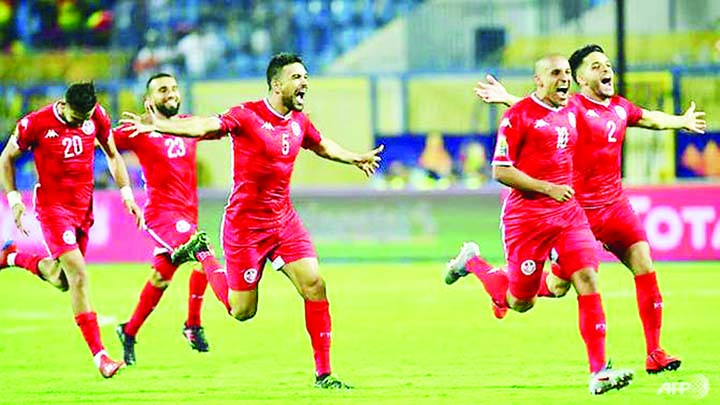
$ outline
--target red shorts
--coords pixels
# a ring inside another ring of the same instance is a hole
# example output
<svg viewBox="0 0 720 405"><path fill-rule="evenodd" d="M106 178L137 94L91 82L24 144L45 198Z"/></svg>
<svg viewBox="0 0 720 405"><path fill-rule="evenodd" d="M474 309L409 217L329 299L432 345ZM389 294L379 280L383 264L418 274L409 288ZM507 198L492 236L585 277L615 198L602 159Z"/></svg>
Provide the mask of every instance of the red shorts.
<svg viewBox="0 0 720 405"><path fill-rule="evenodd" d="M152 238L156 245L153 254L156 255L171 253L174 249L187 242L197 229L197 219L190 216L175 212L169 212L155 218L146 218L146 223L145 232Z"/></svg>
<svg viewBox="0 0 720 405"><path fill-rule="evenodd" d="M574 210L560 218L556 217L548 218L529 218L524 221L509 225L504 223L503 230L509 280L509 291L513 297L525 301L529 300L536 296L540 286L542 269L551 249L555 248L563 261L561 273L556 275L565 280L569 280L571 275L579 270L587 268L598 269L598 257L595 239L589 227L583 210L578 206Z"/></svg>
<svg viewBox="0 0 720 405"><path fill-rule="evenodd" d="M284 226L265 230L249 230L239 222L232 223L225 217L223 221L222 232L222 243L225 257L229 289L237 291L248 291L256 289L262 275L265 262L269 260L275 270L279 270L286 264L305 258L316 258L317 254L307 231L297 213L293 211L289 218L282 222Z"/></svg>
<svg viewBox="0 0 720 405"><path fill-rule="evenodd" d="M60 210L52 210L44 209L42 215L37 215L40 222L45 244L52 258L56 259L65 253L78 248L84 257L87 248L89 231L93 221L91 210L84 218L70 214L66 211Z"/></svg>
<svg viewBox="0 0 720 405"><path fill-rule="evenodd" d="M627 198L623 199L604 207L592 209L586 209L585 211L592 230L595 236L606 247L605 248L621 260L628 248L638 242L647 241L647 236L644 228L639 220Z"/></svg>

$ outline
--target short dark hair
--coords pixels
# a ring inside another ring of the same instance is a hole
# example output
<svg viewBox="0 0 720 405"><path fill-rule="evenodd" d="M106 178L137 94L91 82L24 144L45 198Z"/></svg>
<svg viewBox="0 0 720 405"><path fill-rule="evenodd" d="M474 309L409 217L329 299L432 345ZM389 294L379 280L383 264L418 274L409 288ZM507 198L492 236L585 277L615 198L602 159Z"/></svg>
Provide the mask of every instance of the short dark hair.
<svg viewBox="0 0 720 405"><path fill-rule="evenodd" d="M282 52L274 55L271 59L268 65L266 72L266 78L269 91L271 88L271 82L282 70L284 66L289 65L295 63L299 63L305 66L305 65L302 59L299 55L295 53L290 53Z"/></svg>
<svg viewBox="0 0 720 405"><path fill-rule="evenodd" d="M175 77L173 75L168 73L161 72L153 75L147 80L146 85L146 91L149 91L149 87L152 82L157 79L166 77L173 78Z"/></svg>
<svg viewBox="0 0 720 405"><path fill-rule="evenodd" d="M83 82L75 83L69 86L65 93L65 100L72 109L74 111L81 114L85 114L92 110L92 108L97 104L97 98L95 91L94 83L92 82Z"/></svg>
<svg viewBox="0 0 720 405"><path fill-rule="evenodd" d="M573 79L577 84L577 71L582 64L585 58L590 54L596 52L605 53L602 47L596 44L589 44L585 46L574 51L569 59L569 63Z"/></svg>

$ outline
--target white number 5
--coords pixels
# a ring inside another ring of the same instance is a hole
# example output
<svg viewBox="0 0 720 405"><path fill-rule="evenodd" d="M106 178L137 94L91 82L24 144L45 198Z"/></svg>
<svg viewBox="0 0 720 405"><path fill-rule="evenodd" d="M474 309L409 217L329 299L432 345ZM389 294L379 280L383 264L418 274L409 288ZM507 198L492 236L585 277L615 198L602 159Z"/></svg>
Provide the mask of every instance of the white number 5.
<svg viewBox="0 0 720 405"><path fill-rule="evenodd" d="M608 121L606 126L608 131L607 134L608 142L613 143L617 142L617 139L614 134L617 128L617 127L614 121Z"/></svg>
<svg viewBox="0 0 720 405"><path fill-rule="evenodd" d="M283 133L281 136L282 154L284 155L288 155L290 148L289 136L288 133Z"/></svg>

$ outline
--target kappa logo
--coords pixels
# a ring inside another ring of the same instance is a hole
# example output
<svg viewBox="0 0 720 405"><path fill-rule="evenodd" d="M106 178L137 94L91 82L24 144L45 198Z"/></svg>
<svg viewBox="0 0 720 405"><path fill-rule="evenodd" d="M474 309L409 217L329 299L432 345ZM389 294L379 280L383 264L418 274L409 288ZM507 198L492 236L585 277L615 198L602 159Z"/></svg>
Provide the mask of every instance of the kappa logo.
<svg viewBox="0 0 720 405"><path fill-rule="evenodd" d="M500 126L501 128L504 127L512 128L512 126L508 118L505 118L501 121Z"/></svg>
<svg viewBox="0 0 720 405"><path fill-rule="evenodd" d="M153 138L159 138L163 135L155 131L153 131L148 134L148 137Z"/></svg>
<svg viewBox="0 0 720 405"><path fill-rule="evenodd" d="M535 261L531 260L527 260L523 261L521 265L521 271L524 275L529 276L533 274L536 270L536 265Z"/></svg>
<svg viewBox="0 0 720 405"><path fill-rule="evenodd" d="M76 243L76 237L75 233L71 230L67 230L63 233L62 237L63 241L68 245L72 245Z"/></svg>
<svg viewBox="0 0 720 405"><path fill-rule="evenodd" d="M82 132L86 134L86 135L90 135L94 133L95 131L95 125L93 121L89 120L84 122L81 128Z"/></svg>
<svg viewBox="0 0 720 405"><path fill-rule="evenodd" d="M274 130L274 126L268 122L267 121L262 124L261 128L269 131L273 131Z"/></svg>
<svg viewBox="0 0 720 405"><path fill-rule="evenodd" d="M585 114L586 117L595 118L599 118L599 116L595 110L591 109L589 109Z"/></svg>
<svg viewBox="0 0 720 405"><path fill-rule="evenodd" d="M545 127L549 125L548 123L541 119L535 121L534 128L540 128Z"/></svg>
<svg viewBox="0 0 720 405"><path fill-rule="evenodd" d="M296 137L300 136L301 132L301 131L300 127L298 123L294 121L292 121L290 125L293 133Z"/></svg>
<svg viewBox="0 0 720 405"><path fill-rule="evenodd" d="M52 129L51 129L45 134L45 138L56 138L60 135L57 132Z"/></svg>
<svg viewBox="0 0 720 405"><path fill-rule="evenodd" d="M624 120L627 119L627 113L625 109L623 107L619 106L615 106L614 109L616 113L618 116L619 117Z"/></svg>
<svg viewBox="0 0 720 405"><path fill-rule="evenodd" d="M258 270L257 270L253 268L249 268L243 272L243 279L244 279L246 283L250 284L254 283L257 279L258 275Z"/></svg>

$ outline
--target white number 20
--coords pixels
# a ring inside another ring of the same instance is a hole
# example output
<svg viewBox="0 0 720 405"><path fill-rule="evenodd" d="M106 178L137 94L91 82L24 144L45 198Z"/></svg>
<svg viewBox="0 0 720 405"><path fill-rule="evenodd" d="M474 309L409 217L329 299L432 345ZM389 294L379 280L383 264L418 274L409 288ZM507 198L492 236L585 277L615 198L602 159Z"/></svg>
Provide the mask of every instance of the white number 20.
<svg viewBox="0 0 720 405"><path fill-rule="evenodd" d="M186 148L183 139L179 138L168 138L165 140L165 144L167 147L168 158L174 158L181 157L186 155Z"/></svg>
<svg viewBox="0 0 720 405"><path fill-rule="evenodd" d="M288 155L290 148L289 136L288 133L283 133L281 136L282 154L284 155Z"/></svg>
<svg viewBox="0 0 720 405"><path fill-rule="evenodd" d="M65 148L64 153L64 158L72 158L81 155L83 151L83 146L81 137L75 135L75 136L63 138L61 142Z"/></svg>
<svg viewBox="0 0 720 405"><path fill-rule="evenodd" d="M614 121L608 121L606 126L607 128L607 134L608 142L613 143L617 142L617 138L615 136L615 132L617 128L617 127Z"/></svg>

